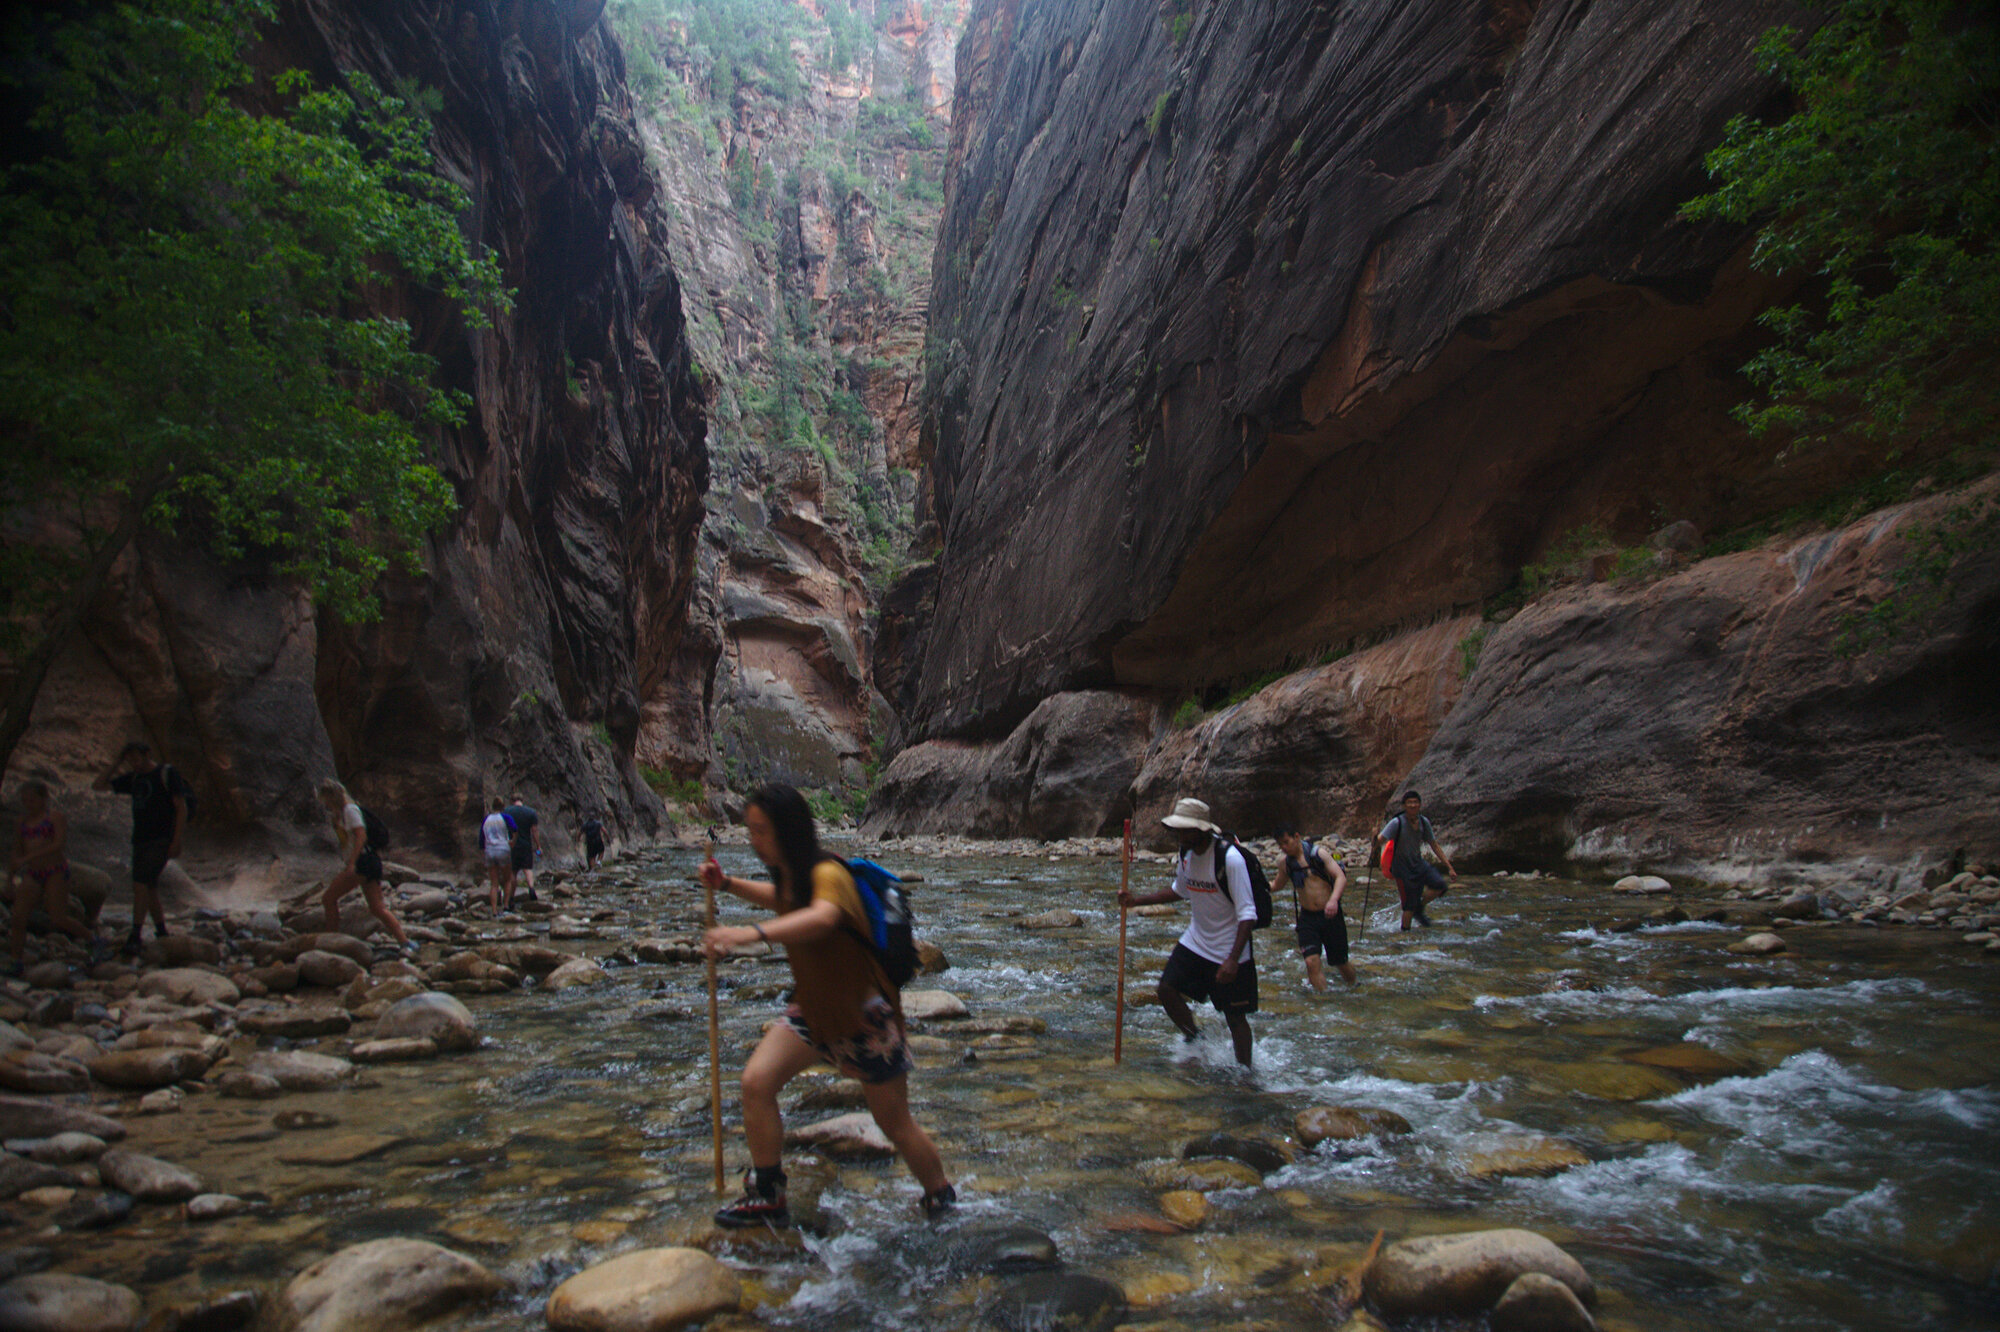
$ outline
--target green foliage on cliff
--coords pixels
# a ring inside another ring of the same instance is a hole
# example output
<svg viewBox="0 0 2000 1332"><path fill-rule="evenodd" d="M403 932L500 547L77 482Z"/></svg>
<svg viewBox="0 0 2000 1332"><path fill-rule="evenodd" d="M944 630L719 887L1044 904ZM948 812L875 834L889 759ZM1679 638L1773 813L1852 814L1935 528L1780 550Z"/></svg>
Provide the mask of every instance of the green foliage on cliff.
<svg viewBox="0 0 2000 1332"><path fill-rule="evenodd" d="M1845 0L1809 38L1784 27L1768 33L1757 48L1760 62L1795 91L1797 110L1775 123L1736 118L1707 162L1717 188L1686 206L1688 217L1762 222L1753 261L1767 270L1816 274L1825 297L1773 309L1762 318L1777 340L1745 367L1765 396L1740 412L1755 431L1780 430L1814 442L1840 431L1888 439L1921 429L1990 445L2000 418L2000 230L2000 29L1970 6L1941 0Z"/></svg>

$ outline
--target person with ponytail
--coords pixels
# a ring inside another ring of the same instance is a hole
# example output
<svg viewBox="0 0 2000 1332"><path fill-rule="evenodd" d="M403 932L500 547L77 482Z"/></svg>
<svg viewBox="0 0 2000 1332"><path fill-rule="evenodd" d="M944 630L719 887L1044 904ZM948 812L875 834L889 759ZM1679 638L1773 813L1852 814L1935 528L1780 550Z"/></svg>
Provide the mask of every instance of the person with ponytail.
<svg viewBox="0 0 2000 1332"><path fill-rule="evenodd" d="M785 947L794 979L793 997L781 1021L771 1025L745 1065L741 1080L741 1101L751 1164L742 1198L716 1212L717 1223L726 1227L789 1226L782 1158L783 1126L777 1097L793 1076L822 1061L861 1083L868 1109L923 1189L920 1206L926 1217L938 1217L957 1203L936 1146L911 1115L908 1098L909 1053L899 994L865 940L869 920L847 865L821 849L810 809L802 795L789 785L770 784L753 793L744 816L752 850L772 873L769 882L727 876L712 855L699 869L703 884L725 890L777 915L769 922L711 928L703 939L708 956L723 956L735 948L760 941Z"/></svg>

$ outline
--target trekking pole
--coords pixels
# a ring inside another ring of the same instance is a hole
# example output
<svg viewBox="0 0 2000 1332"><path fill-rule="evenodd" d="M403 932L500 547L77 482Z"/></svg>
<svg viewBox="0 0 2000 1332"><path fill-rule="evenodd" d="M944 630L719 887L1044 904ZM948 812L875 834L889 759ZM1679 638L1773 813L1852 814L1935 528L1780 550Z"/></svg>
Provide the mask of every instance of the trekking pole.
<svg viewBox="0 0 2000 1332"><path fill-rule="evenodd" d="M719 1057L719 1011L717 959L705 948L708 1008L708 1033L715 1189L719 1198L725 1194L721 1075ZM704 930L712 930L716 923L716 890L704 881L705 898L704 915ZM714 860L718 849L713 839L707 842L707 858Z"/></svg>
<svg viewBox="0 0 2000 1332"><path fill-rule="evenodd" d="M1365 871L1364 882L1364 902L1359 931L1357 937L1364 938L1369 919L1369 895L1372 884L1372 873L1374 866L1372 858Z"/></svg>
<svg viewBox="0 0 2000 1332"><path fill-rule="evenodd" d="M1122 1063L1122 1039L1126 961L1127 909L1122 900L1123 895L1129 888L1129 876L1131 857L1131 820L1124 821L1124 838L1121 859L1121 899L1119 915L1119 942L1116 991L1116 1024L1114 1040L1114 1064Z"/></svg>

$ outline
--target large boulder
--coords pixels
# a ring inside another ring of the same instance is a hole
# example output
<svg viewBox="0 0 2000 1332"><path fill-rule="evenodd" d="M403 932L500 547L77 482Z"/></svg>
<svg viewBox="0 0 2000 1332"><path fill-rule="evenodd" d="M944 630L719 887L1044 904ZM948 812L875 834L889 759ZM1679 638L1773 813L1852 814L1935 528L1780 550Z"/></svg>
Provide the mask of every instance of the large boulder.
<svg viewBox="0 0 2000 1332"><path fill-rule="evenodd" d="M663 1248L634 1251L580 1272L557 1287L547 1306L548 1325L562 1332L667 1332L737 1308L742 1293L739 1276L707 1253L687 1248Z"/></svg>
<svg viewBox="0 0 2000 1332"><path fill-rule="evenodd" d="M318 1091L341 1085L353 1078L353 1065L346 1059L303 1051L256 1051L244 1060L244 1071L270 1078L287 1091Z"/></svg>
<svg viewBox="0 0 2000 1332"><path fill-rule="evenodd" d="M477 1262L427 1241L390 1237L341 1250L301 1271L274 1301L269 1320L270 1332L404 1332L503 1291L507 1283Z"/></svg>
<svg viewBox="0 0 2000 1332"><path fill-rule="evenodd" d="M404 998L393 1004L377 1023L374 1032L376 1039L429 1038L440 1050L469 1050L477 1047L481 1039L476 1019L462 1002L447 993L427 992Z"/></svg>
<svg viewBox="0 0 2000 1332"><path fill-rule="evenodd" d="M242 998L238 988L228 977L196 968L169 968L146 973L138 980L137 993L144 996L163 998L176 1005L197 1006L212 1003L235 1004Z"/></svg>
<svg viewBox="0 0 2000 1332"><path fill-rule="evenodd" d="M1401 1240L1383 1250L1366 1274L1365 1287L1368 1297L1391 1319L1444 1315L1474 1315L1492 1308L1521 1275L1535 1271L1561 1282L1586 1304L1596 1299L1592 1280L1575 1260L1544 1236L1522 1229L1498 1229Z"/></svg>
<svg viewBox="0 0 2000 1332"><path fill-rule="evenodd" d="M547 974L542 983L545 989L557 990L598 985L610 980L608 974L594 959L578 957L563 963Z"/></svg>
<svg viewBox="0 0 2000 1332"><path fill-rule="evenodd" d="M143 1308L139 1296L127 1287L84 1277L57 1273L38 1273L16 1278L0 1286L0 1327L12 1332L133 1332L140 1324Z"/></svg>

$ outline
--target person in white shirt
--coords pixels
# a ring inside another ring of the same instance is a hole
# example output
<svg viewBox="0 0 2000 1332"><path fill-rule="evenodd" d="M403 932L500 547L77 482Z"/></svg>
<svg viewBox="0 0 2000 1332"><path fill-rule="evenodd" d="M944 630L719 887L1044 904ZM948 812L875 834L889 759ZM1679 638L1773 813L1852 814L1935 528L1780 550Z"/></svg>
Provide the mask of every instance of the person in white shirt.
<svg viewBox="0 0 2000 1332"><path fill-rule="evenodd" d="M1247 1016L1258 1009L1258 990L1251 934L1257 923L1257 907L1243 853L1219 840L1220 827L1211 820L1209 806L1198 800L1182 798L1161 822L1178 833L1180 852L1176 875L1168 891L1143 896L1120 891L1120 906L1162 904L1184 897L1191 905L1191 922L1177 943L1161 975L1157 991L1162 1008L1187 1040L1200 1034L1188 1003L1207 1000L1221 1013L1230 1032L1237 1061L1248 1068L1252 1061L1252 1034Z"/></svg>
<svg viewBox="0 0 2000 1332"><path fill-rule="evenodd" d="M321 804L331 814L345 864L329 883L323 899L328 931L340 930L339 900L359 885L370 913L387 930L403 953L413 956L418 950L385 900L384 870L379 848L369 843L366 820L361 809L338 780L329 779L319 783L318 794Z"/></svg>
<svg viewBox="0 0 2000 1332"><path fill-rule="evenodd" d="M512 863L513 826L503 811L506 802L495 796L490 812L483 821L481 831L482 846L489 875L489 909L492 916L499 916L504 897L510 900L513 894L514 874Z"/></svg>

